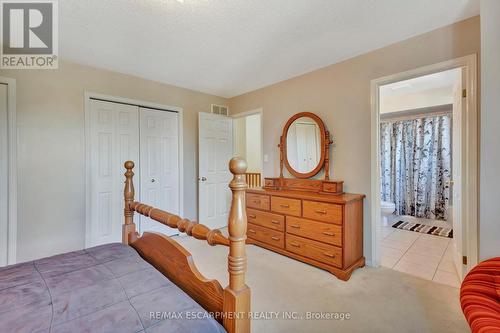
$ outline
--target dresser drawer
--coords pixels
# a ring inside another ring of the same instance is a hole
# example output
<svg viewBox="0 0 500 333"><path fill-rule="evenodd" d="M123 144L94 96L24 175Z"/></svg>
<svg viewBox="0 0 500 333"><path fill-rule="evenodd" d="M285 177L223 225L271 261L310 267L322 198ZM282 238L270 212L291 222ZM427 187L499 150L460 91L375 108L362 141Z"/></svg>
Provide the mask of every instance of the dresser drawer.
<svg viewBox="0 0 500 333"><path fill-rule="evenodd" d="M306 257L337 267L342 267L342 249L337 247L300 237L288 234L286 236L286 250L300 255Z"/></svg>
<svg viewBox="0 0 500 333"><path fill-rule="evenodd" d="M274 212L290 215L297 216L301 216L302 210L301 204L301 200L297 199L293 199L281 197L273 196L271 198L271 210Z"/></svg>
<svg viewBox="0 0 500 333"><path fill-rule="evenodd" d="M270 196L266 195L262 195L251 193L246 193L246 206L252 208L253 208L270 211Z"/></svg>
<svg viewBox="0 0 500 333"><path fill-rule="evenodd" d="M248 222L253 224L262 226L280 231L284 231L285 227L285 218L284 216L252 209L248 208L247 213Z"/></svg>
<svg viewBox="0 0 500 333"><path fill-rule="evenodd" d="M291 217L286 217L286 231L287 233L296 235L314 240L338 246L342 246L342 227L337 225L326 223L312 221L301 218Z"/></svg>
<svg viewBox="0 0 500 333"><path fill-rule="evenodd" d="M247 230L247 235L248 237L280 248L284 248L284 234L285 233L270 229L250 223L248 223Z"/></svg>
<svg viewBox="0 0 500 333"><path fill-rule="evenodd" d="M342 224L342 205L312 201L303 200L303 207L304 211L303 216L304 217L327 222L338 224Z"/></svg>

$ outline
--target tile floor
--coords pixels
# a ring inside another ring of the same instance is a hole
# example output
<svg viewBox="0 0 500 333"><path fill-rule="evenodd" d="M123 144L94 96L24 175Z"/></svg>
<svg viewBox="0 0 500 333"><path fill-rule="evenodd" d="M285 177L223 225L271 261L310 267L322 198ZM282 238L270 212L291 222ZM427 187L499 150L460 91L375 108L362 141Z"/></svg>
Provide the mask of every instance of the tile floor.
<svg viewBox="0 0 500 333"><path fill-rule="evenodd" d="M381 226L382 237L381 246L381 265L402 272L458 288L460 284L453 262L452 251L452 243L450 238L448 238L392 228L391 226Z"/></svg>
<svg viewBox="0 0 500 333"><path fill-rule="evenodd" d="M448 228L452 228L451 216L450 216L448 221L435 220L431 219L419 218L411 216L403 215L404 216L392 215L387 217L388 222L387 226L391 226L396 222L401 220L407 222L424 224L425 225L430 225L440 227Z"/></svg>

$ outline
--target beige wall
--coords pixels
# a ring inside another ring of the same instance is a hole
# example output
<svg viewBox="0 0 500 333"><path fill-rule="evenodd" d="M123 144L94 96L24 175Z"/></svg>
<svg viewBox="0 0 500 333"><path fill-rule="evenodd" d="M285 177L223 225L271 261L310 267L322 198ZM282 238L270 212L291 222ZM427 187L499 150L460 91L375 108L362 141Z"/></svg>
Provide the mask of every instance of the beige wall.
<svg viewBox="0 0 500 333"><path fill-rule="evenodd" d="M423 108L449 104L453 104L454 96L453 86L440 88L426 90L424 91L420 91L416 93L396 95L388 95L380 94L380 114Z"/></svg>
<svg viewBox="0 0 500 333"><path fill-rule="evenodd" d="M268 177L277 176L279 171L279 152L277 147L282 128L289 116L302 111L310 111L319 115L333 135L333 161L331 169L333 179L344 179L346 191L367 194L367 199L364 206L364 225L365 229L364 246L366 259L371 261L370 195L370 80L395 73L479 52L480 42L479 17L475 17L351 59L286 81L233 98L229 100L231 112L236 113L263 107L264 135L264 154L269 155L269 162L264 163L264 175Z"/></svg>
<svg viewBox="0 0 500 333"><path fill-rule="evenodd" d="M235 118L233 122L233 128L234 154L235 156L246 157L246 117L239 118Z"/></svg>
<svg viewBox="0 0 500 333"><path fill-rule="evenodd" d="M254 114L248 116L244 118L246 121L246 150L247 168L248 172L256 172L260 173L262 165L261 138L261 114Z"/></svg>
<svg viewBox="0 0 500 333"><path fill-rule="evenodd" d="M242 117L235 118L233 122L234 146L234 155L242 157L247 160L247 172L255 172L260 173L262 164L261 141L261 121L260 114L254 114Z"/></svg>
<svg viewBox="0 0 500 333"><path fill-rule="evenodd" d="M18 226L17 259L23 261L62 252L84 248L85 233L84 180L84 91L88 91L169 105L182 107L184 112L184 211L187 218L197 218L197 112L208 112L211 103L226 104L226 99L113 72L70 63L62 61L59 70L1 70L0 75L17 79L18 164L19 179L18 194Z"/></svg>
<svg viewBox="0 0 500 333"><path fill-rule="evenodd" d="M500 256L500 206L498 202L500 195L500 178L499 174L500 156L499 144L500 140L500 0L481 0L481 61L482 65L481 98L481 140L480 187L480 260Z"/></svg>

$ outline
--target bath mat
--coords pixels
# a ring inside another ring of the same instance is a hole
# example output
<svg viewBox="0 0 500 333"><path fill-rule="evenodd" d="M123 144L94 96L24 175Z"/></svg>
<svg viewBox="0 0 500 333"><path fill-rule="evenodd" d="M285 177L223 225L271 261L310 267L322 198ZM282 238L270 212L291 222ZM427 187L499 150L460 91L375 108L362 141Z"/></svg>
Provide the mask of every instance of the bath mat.
<svg viewBox="0 0 500 333"><path fill-rule="evenodd" d="M433 235L450 238L453 238L453 228L446 228L427 225L402 221L399 221L392 225L393 229L394 228L405 230L418 232Z"/></svg>

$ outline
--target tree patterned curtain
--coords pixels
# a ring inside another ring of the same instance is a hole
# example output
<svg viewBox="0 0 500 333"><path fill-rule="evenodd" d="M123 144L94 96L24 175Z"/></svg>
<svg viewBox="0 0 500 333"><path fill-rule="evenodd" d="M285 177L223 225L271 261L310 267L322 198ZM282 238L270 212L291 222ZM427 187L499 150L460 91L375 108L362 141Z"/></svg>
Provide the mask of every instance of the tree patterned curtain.
<svg viewBox="0 0 500 333"><path fill-rule="evenodd" d="M381 194L382 200L396 203L396 214L440 220L447 220L450 191L448 184L451 178L451 115L441 115L409 120L381 122Z"/></svg>

